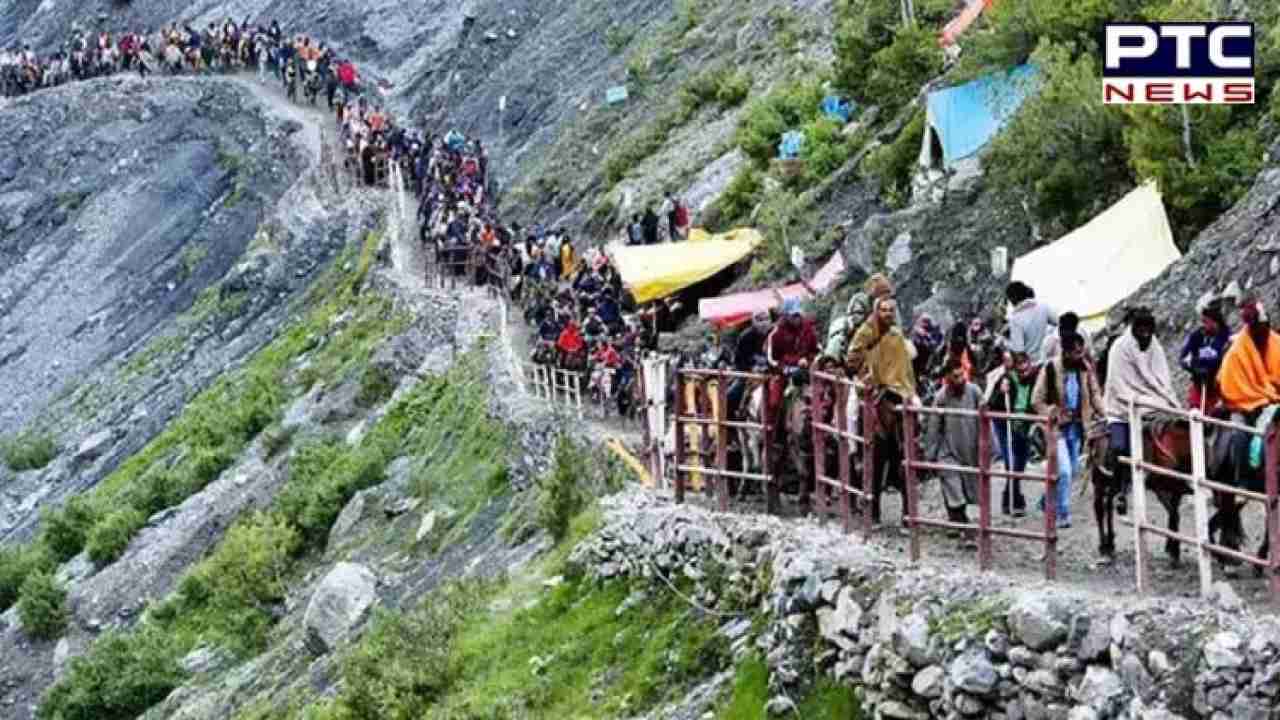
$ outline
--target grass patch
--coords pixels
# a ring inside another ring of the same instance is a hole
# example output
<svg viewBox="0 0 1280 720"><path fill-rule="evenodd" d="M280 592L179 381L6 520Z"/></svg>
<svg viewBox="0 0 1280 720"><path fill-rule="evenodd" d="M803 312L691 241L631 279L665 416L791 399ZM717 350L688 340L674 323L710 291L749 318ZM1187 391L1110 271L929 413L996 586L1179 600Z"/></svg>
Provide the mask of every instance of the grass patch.
<svg viewBox="0 0 1280 720"><path fill-rule="evenodd" d="M967 637L981 637L998 625L1003 623L1011 604L1006 598L989 598L979 601L976 605L957 608L950 612L932 616L929 621L930 633L940 637L950 644Z"/></svg>
<svg viewBox="0 0 1280 720"><path fill-rule="evenodd" d="M198 268L201 263L208 257L209 252L208 245L204 243L196 243L185 246L180 255L180 261L181 275L184 279L192 276Z"/></svg>
<svg viewBox="0 0 1280 720"><path fill-rule="evenodd" d="M18 472L41 469L49 464L58 454L58 446L52 435L41 432L29 431L0 440L0 456L11 470Z"/></svg>
<svg viewBox="0 0 1280 720"><path fill-rule="evenodd" d="M361 375L360 385L356 400L361 407L368 408L374 407L392 396L396 386L394 378L389 370L384 367L369 365Z"/></svg>
<svg viewBox="0 0 1280 720"><path fill-rule="evenodd" d="M725 705L720 708L716 714L717 720L766 720L765 706L769 699L769 690L768 686L769 672L764 659L758 654L753 654L740 662L736 669L732 691Z"/></svg>
<svg viewBox="0 0 1280 720"><path fill-rule="evenodd" d="M686 688L727 664L728 648L713 620L696 617L687 605L670 593L660 592L620 616L615 612L635 588L621 581L595 589L582 582L568 581L555 589L535 606L514 611L478 614L462 626L450 664L459 679L450 692L424 713L423 717L462 720L527 717L607 717L632 715L681 696Z"/></svg>
<svg viewBox="0 0 1280 720"><path fill-rule="evenodd" d="M176 355L184 346L185 338L180 335L166 335L151 340L144 349L132 356L123 366L121 370L122 376L127 379L140 375L155 364L159 359Z"/></svg>
<svg viewBox="0 0 1280 720"><path fill-rule="evenodd" d="M753 654L741 662L736 669L733 688L729 698L716 712L716 720L766 720L765 707L769 699L768 679L769 673L764 659L758 654ZM795 716L809 720L861 720L864 716L861 699L852 687L824 678L798 703Z"/></svg>

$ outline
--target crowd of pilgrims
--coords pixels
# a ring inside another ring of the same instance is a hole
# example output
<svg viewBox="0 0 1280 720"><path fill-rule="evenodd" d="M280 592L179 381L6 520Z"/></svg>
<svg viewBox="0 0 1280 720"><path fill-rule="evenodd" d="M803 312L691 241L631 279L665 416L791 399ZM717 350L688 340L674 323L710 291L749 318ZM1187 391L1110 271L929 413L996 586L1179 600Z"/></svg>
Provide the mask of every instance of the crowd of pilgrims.
<svg viewBox="0 0 1280 720"><path fill-rule="evenodd" d="M286 36L276 21L260 24L228 20L198 29L185 22L121 34L75 28L62 47L42 57L25 45L0 51L0 90L10 96L71 81L120 73L256 71L259 81L276 78L290 99L318 104L321 94L334 117L347 166L365 185L388 185L394 177L416 196L421 237L439 276L481 285L497 285L519 303L535 335L534 362L585 373L598 400L616 404L622 414L637 406L633 394L641 353L657 348L658 330L666 329L679 300L635 307L605 253L594 247L580 253L566 231L500 223L491 200L489 158L481 142L453 131L438 136L407 128L363 92L354 64L323 43L304 35ZM908 402L1012 412L1052 412L1060 414L1058 508L1060 527L1071 525L1070 490L1089 425L1106 423L1113 456L1127 450L1128 438L1122 398L1137 394L1179 406L1160 344L1152 355L1153 320L1148 312L1136 312L1116 354L1093 363L1090 341L1074 314L1051 312L1024 283L1011 283L1005 292L1012 311L1000 333L993 332L993 319L964 318L945 331L927 314L902 328L890 281L876 273L830 323L823 341L812 318L793 301L756 316L730 337L708 337L704 345L681 354L678 365L771 372L765 408L775 426L782 427L784 394L795 367L808 367L855 376ZM1201 328L1187 338L1177 359L1192 378L1187 405L1254 423L1263 410L1280 404L1280 345L1258 303L1243 305L1244 332L1232 337L1217 303L1203 308ZM930 458L972 463L976 430L954 422L948 428L930 427ZM1030 424L1012 422L992 428L1007 467L1022 471L1031 457ZM973 498L972 482L958 477L943 481L948 514L959 521ZM1003 511L1014 514L1026 512L1020 486L1015 481L1004 491ZM735 381L729 391L730 413L743 415L744 383ZM1225 380L1239 398L1224 397L1221 368L1234 347L1241 368L1228 368ZM639 219L627 226L627 244L639 243ZM671 202L672 239L679 224L679 202ZM1116 376L1103 399L1102 389L1107 374Z"/></svg>

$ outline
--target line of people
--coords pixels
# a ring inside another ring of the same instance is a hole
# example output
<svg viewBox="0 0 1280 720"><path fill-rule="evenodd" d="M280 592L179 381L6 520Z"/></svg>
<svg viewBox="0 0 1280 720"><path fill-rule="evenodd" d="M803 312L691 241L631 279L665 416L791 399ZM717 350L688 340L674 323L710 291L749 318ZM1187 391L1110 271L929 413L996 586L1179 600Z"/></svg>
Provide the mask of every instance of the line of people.
<svg viewBox="0 0 1280 720"><path fill-rule="evenodd" d="M1241 330L1232 335L1219 300L1201 308L1202 325L1187 337L1177 359L1191 379L1187 396L1179 398L1152 311L1141 307L1130 312L1125 328L1094 361L1092 341L1073 312L1059 314L1037 299L1033 289L1018 281L1009 284L1004 295L1011 309L1002 332L991 332L988 321L975 316L955 323L946 334L926 316L905 331L901 324L891 282L877 273L851 299L844 314L831 321L825 343L819 349L814 324L794 301L784 303L778 316L760 312L738 334L732 349L705 351L711 363L745 372L772 370L766 410L776 427L785 421L784 391L789 370L809 366L858 378L874 392L889 392L900 402L975 412L982 405L995 412L1054 417L1057 421L1057 496L1038 500L1040 509L1054 502L1059 529L1073 526L1072 489L1082 470L1090 437L1107 436L1106 468L1125 477L1125 468L1118 460L1129 453L1129 404L1136 397L1174 409L1195 408L1262 429L1280 406L1280 343L1261 304L1255 299L1241 305ZM970 467L978 465L978 434L990 432L1006 469L1025 473L1039 435L1031 422L999 420L981 429L975 417L931 415L925 423L923 460ZM978 502L976 479L970 474L944 472L939 475L949 520L969 523L967 507ZM1021 481L1009 479L1001 490L1001 511L1009 516L1024 516L1028 508ZM742 382L730 387L730 411L741 417ZM1236 438L1230 452L1243 453L1241 438Z"/></svg>

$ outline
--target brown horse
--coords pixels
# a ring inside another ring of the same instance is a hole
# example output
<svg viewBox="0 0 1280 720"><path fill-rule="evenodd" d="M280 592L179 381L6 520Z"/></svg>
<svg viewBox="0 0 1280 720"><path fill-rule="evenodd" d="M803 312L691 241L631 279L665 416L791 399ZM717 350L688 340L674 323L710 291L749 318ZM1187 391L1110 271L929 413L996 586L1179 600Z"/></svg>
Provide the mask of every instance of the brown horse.
<svg viewBox="0 0 1280 720"><path fill-rule="evenodd" d="M1113 475L1104 464L1109 448L1109 437L1105 431L1091 439L1089 455L1094 493L1094 507L1100 539L1099 553L1106 560L1114 559L1115 543L1114 511L1116 498L1129 484L1131 469L1126 465L1118 464ZM1143 457L1151 464L1184 474L1190 474L1192 469L1190 431L1186 421L1144 426ZM1153 491L1168 515L1168 530L1179 533L1181 499L1191 491L1183 481L1148 472L1145 484L1147 489ZM1180 542L1168 539L1165 546L1166 553L1175 566L1180 565Z"/></svg>

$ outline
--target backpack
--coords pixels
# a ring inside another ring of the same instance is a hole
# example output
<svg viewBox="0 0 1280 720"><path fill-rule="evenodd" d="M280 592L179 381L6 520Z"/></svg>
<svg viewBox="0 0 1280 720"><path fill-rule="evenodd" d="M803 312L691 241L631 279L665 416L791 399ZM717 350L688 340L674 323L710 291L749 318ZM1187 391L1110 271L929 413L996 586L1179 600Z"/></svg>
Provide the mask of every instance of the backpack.
<svg viewBox="0 0 1280 720"><path fill-rule="evenodd" d="M689 223L689 216L688 209L683 202L677 202L675 209L676 225L679 227L686 227Z"/></svg>

